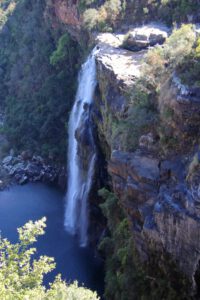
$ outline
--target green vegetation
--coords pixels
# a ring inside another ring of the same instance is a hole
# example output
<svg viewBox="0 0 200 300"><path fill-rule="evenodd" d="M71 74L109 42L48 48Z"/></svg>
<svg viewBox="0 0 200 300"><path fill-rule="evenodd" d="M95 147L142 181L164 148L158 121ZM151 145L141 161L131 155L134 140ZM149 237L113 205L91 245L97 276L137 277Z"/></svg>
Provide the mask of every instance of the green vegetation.
<svg viewBox="0 0 200 300"><path fill-rule="evenodd" d="M200 38L198 38L198 39L195 46L186 58L179 67L178 69L178 73L183 83L196 88L200 88Z"/></svg>
<svg viewBox="0 0 200 300"><path fill-rule="evenodd" d="M44 0L26 0L18 2L12 15L8 20L0 33L0 87L1 101L0 105L5 109L6 117L5 131L10 143L10 147L14 148L19 151L27 149L47 157L52 157L57 161L65 160L66 156L66 127L68 116L73 101L76 86L77 66L79 59L79 45L67 34L62 34L62 28L52 29L50 24L45 20L44 15L46 4Z"/></svg>
<svg viewBox="0 0 200 300"><path fill-rule="evenodd" d="M112 31L112 29L116 24L119 18L121 18L125 10L126 5L126 1L120 0L106 0L105 3L100 6L96 8L87 8L87 4L85 7L86 8L83 14L84 26L85 24L86 29L90 30L107 31ZM92 1L93 5L94 1ZM85 4L88 3L87 1Z"/></svg>
<svg viewBox="0 0 200 300"><path fill-rule="evenodd" d="M104 1L96 0L81 0L79 4L79 8L84 17L84 21L85 25L88 30L110 31L114 28L119 27L123 24L128 24L147 21L155 21L155 16L156 19L171 25L176 22L178 23L191 21L191 17L195 22L199 21L199 17L200 9L198 0L159 0L161 1L143 0L139 1L135 0L130 1L126 0L108 0Z"/></svg>
<svg viewBox="0 0 200 300"><path fill-rule="evenodd" d="M145 61L146 64L144 68L143 72L149 81L150 82L154 82L156 89L161 82L161 76L166 78L168 76L178 67L185 62L185 59L194 51L193 49L196 39L196 37L193 26L190 24L186 25L182 25L179 29L174 29L172 33L166 41L164 46L157 46L152 49L148 51Z"/></svg>
<svg viewBox="0 0 200 300"><path fill-rule="evenodd" d="M139 270L139 265L135 265L134 258L134 250L132 236L130 232L128 221L125 217L123 210L119 205L118 199L112 193L105 189L99 190L99 195L106 201L101 206L103 213L107 220L110 233L110 235L104 238L101 242L99 246L99 250L103 252L106 256L106 272L105 281L106 285L105 292L105 298L108 299L118 300L116 299L124 300L128 300L137 299L137 292L136 287L141 278L142 279L141 284L143 281L142 270Z"/></svg>
<svg viewBox="0 0 200 300"><path fill-rule="evenodd" d="M143 134L148 133L150 129L153 129L156 124L157 120L157 112L154 99L154 95L149 91L151 90L146 89L142 82L138 82L130 91L127 96L129 100L129 108L127 112L127 116L122 119L116 120L118 119L112 119L112 137L113 143L116 139L123 147L122 151L133 151L137 148L138 144L139 137Z"/></svg>
<svg viewBox="0 0 200 300"><path fill-rule="evenodd" d="M105 126L111 128L111 132L107 134L111 139L113 148L118 148L119 144L122 151L134 151L138 146L138 141L141 136L150 132L155 133L155 136L160 136L161 147L165 149L173 149L178 145L179 140L170 129L173 125L173 119L176 118L173 109L169 106L169 102L163 103L159 100L160 90L163 85L172 75L174 71L181 70L181 77L191 77L190 82L190 86L192 81L197 85L197 81L199 77L200 64L196 63L199 61L199 40L196 44L196 36L192 24L183 25L178 29L174 29L171 35L162 46L158 45L148 51L144 61L141 78L134 83L132 88L128 92L126 91L125 95L127 99L127 108L126 113L122 116L107 116L108 124ZM191 63L191 56L193 59L193 63ZM188 67L186 65L189 60Z"/></svg>
<svg viewBox="0 0 200 300"><path fill-rule="evenodd" d="M189 284L176 268L176 264L171 260L169 256L163 253L156 253L154 246L149 244L148 255L148 259L145 264L141 262L134 245L134 232L130 230L131 226L126 217L123 209L120 205L118 200L114 194L105 189L100 189L99 194L105 201L101 206L104 216L106 217L109 230L109 235L101 241L99 248L106 256L106 274L105 281L106 285L105 292L105 298L115 300L153 300L157 299L174 300L180 300L191 299L188 295Z"/></svg>
<svg viewBox="0 0 200 300"><path fill-rule="evenodd" d="M42 256L37 259L33 257L36 252L36 248L31 247L32 244L37 241L37 237L44 234L44 229L46 226L44 217L40 220L35 222L30 221L22 227L18 229L19 238L19 242L15 244L10 243L7 239L1 238L0 241L0 291L1 299L8 300L16 299L17 300L61 300L98 300L99 298L96 293L94 293L83 287L78 287L77 281L70 285L69 285L64 282L59 275L56 277L54 282L50 284L49 288L46 288L43 284L44 275L52 271L55 267L54 259L46 256Z"/></svg>
<svg viewBox="0 0 200 300"><path fill-rule="evenodd" d="M145 58L145 63L143 68L143 72L145 79L147 85L152 85L152 90L156 91L155 104L158 108L160 121L158 123L159 125L156 129L157 133L160 138L160 145L164 152L177 150L182 145L183 139L182 135L178 134L175 132L177 117L175 111L170 105L171 101L167 98L172 96L169 94L170 84L166 85L166 83L170 81L174 73L178 74L182 82L189 85L190 87L194 86L198 86L198 80L200 73L200 65L198 55L198 41L196 41L196 36L193 25L187 24L188 25L183 25L178 29L174 29L172 33L166 41L163 46L157 46L150 50L148 52ZM162 92L162 96L160 98L160 92Z"/></svg>

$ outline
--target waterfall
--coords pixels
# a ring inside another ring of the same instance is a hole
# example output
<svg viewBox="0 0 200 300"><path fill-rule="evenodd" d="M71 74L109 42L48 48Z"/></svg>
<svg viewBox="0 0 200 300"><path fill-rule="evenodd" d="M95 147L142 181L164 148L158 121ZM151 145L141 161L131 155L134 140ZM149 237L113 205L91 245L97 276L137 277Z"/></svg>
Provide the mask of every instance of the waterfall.
<svg viewBox="0 0 200 300"><path fill-rule="evenodd" d="M95 55L97 51L95 48L87 60L82 66L80 73L79 72L78 88L74 104L71 113L69 121L68 138L69 136L68 149L68 179L66 199L65 222L65 227L67 231L73 234L78 234L80 239L80 246L87 246L88 213L87 204L88 196L91 186L96 156L91 124L90 119L90 107L93 100L94 91L96 86L96 76ZM91 146L90 153L87 153L88 157L88 162L83 172L81 157L78 152L79 146L76 138L77 130L87 131L87 139Z"/></svg>

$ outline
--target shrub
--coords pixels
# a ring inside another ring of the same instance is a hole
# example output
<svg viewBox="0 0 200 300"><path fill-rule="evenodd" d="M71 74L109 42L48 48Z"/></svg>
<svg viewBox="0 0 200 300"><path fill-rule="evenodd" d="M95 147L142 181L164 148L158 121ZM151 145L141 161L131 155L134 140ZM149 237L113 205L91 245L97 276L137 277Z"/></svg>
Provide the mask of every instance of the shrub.
<svg viewBox="0 0 200 300"><path fill-rule="evenodd" d="M84 25L88 30L92 30L96 28L98 24L99 20L98 14L98 10L97 10L94 8L89 8L91 9L87 9L84 13L83 18Z"/></svg>
<svg viewBox="0 0 200 300"><path fill-rule="evenodd" d="M65 61L68 54L68 48L70 44L70 38L68 34L69 33L65 33L65 34L61 36L58 42L58 44L57 48L52 54L50 57L50 63L54 66L58 64L59 63L63 63L64 59Z"/></svg>
<svg viewBox="0 0 200 300"><path fill-rule="evenodd" d="M83 287L78 287L77 281L70 285L67 285L61 278L59 274L53 283L51 283L49 288L43 287L43 281L44 275L52 271L55 267L54 259L46 256L42 256L38 259L32 258L36 251L36 249L30 247L33 243L37 241L37 237L44 234L44 229L46 226L44 217L40 220L35 222L30 221L22 227L18 229L19 237L19 242L15 244L11 244L7 239L0 238L0 291L1 299L11 300L15 299L24 300L32 300L36 299L45 300L45 299L52 300L69 300L73 299L86 300L99 300L98 295Z"/></svg>
<svg viewBox="0 0 200 300"><path fill-rule="evenodd" d="M181 63L192 51L196 38L196 36L193 28L192 25L188 24L186 25L182 25L180 29L175 29L172 34L167 40L164 49L164 55L171 66L171 67L175 67Z"/></svg>
<svg viewBox="0 0 200 300"><path fill-rule="evenodd" d="M173 71L177 68L179 68L184 65L188 58L193 52L196 39L196 34L195 34L193 26L189 24L183 25L178 29L174 29L172 33L166 41L163 46L157 46L149 50L145 58L145 63L143 69L143 76L150 82L154 84L155 88L159 88L162 81L166 76L170 76ZM198 46L197 49L198 52Z"/></svg>
<svg viewBox="0 0 200 300"><path fill-rule="evenodd" d="M194 87L200 87L200 37L197 41L196 46L190 54L185 58L183 62L179 65L178 70L179 75L183 83Z"/></svg>
<svg viewBox="0 0 200 300"><path fill-rule="evenodd" d="M149 130L153 129L157 121L157 113L155 99L154 100L155 95L151 95L151 91L142 85L147 83L138 81L127 95L129 102L129 106L126 117L118 119L116 118L112 120L112 142L115 146L115 143L119 143L122 151L135 151L138 145L139 137L144 134L149 132Z"/></svg>
<svg viewBox="0 0 200 300"><path fill-rule="evenodd" d="M125 2L120 0L107 0L106 2L99 7L95 8L94 7L86 9L83 14L83 18L84 26L89 30L109 31L113 30L112 29L115 25L117 20L120 15L120 14L125 8Z"/></svg>

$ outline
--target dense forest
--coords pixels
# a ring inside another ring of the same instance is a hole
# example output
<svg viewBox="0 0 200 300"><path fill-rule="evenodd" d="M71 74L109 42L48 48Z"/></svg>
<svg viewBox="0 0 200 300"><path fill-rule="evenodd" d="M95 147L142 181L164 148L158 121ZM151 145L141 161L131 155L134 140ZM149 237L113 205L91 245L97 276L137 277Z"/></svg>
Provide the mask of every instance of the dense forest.
<svg viewBox="0 0 200 300"><path fill-rule="evenodd" d="M46 4L45 1L3 1L1 5L2 7L2 26L0 38L1 48L0 58L1 82L0 92L1 94L1 108L5 110L6 118L5 131L12 147L18 150L28 149L43 156L52 157L56 160L61 161L65 161L66 157L66 131L68 114L72 104L74 96L79 59L79 54L80 46L70 36L59 28L55 31L51 30L51 25L46 21L44 16Z"/></svg>

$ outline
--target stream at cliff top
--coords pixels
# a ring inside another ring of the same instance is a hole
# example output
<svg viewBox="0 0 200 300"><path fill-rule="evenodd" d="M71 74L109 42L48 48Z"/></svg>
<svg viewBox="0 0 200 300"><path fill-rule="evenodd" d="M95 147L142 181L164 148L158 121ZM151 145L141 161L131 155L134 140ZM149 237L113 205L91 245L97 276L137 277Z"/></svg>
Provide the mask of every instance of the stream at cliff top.
<svg viewBox="0 0 200 300"><path fill-rule="evenodd" d="M42 184L39 183L35 184L29 184L22 186L13 186L6 190L0 192L0 229L2 237L6 237L12 242L17 242L17 228L23 225L30 220L37 220L44 216L47 216L47 226L45 235L40 236L36 245L38 251L38 255L46 255L54 257L57 265L56 270L46 276L46 282L52 281L57 272L62 274L62 278L69 282L76 280L81 284L93 290L97 290L99 294L102 294L103 288L103 273L102 264L100 260L94 257L93 251L88 248L80 248L77 239L66 232L63 224L65 203L64 202L64 195L56 189Z"/></svg>

